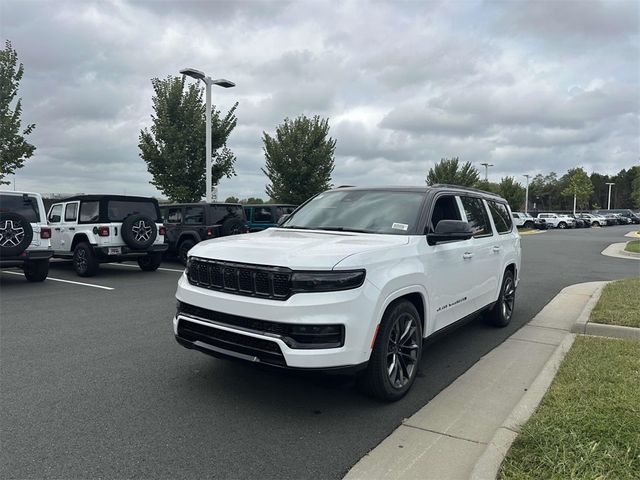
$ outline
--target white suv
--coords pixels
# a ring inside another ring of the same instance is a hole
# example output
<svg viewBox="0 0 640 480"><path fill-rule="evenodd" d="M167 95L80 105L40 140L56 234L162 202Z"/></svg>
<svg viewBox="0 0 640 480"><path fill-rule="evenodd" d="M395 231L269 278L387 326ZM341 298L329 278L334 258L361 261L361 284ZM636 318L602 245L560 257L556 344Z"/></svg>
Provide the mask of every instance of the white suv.
<svg viewBox="0 0 640 480"><path fill-rule="evenodd" d="M51 231L47 224L43 201L40 194L31 192L1 191L0 196L0 267L22 267L27 280L34 282L40 282L45 280L48 274L49 266L49 260L52 254L50 246Z"/></svg>
<svg viewBox="0 0 640 480"><path fill-rule="evenodd" d="M48 219L53 231L51 242L55 258L72 258L75 271L80 276L88 277L96 274L100 263L120 261L135 257L141 269L145 271L154 271L160 266L163 252L169 247L165 242L165 228L162 221L157 200L145 197L110 195L83 195L70 198L51 206L48 215Z"/></svg>
<svg viewBox="0 0 640 480"><path fill-rule="evenodd" d="M544 219L547 224L555 228L563 229L575 227L575 220L567 215L561 215L553 213L539 213L537 218Z"/></svg>
<svg viewBox="0 0 640 480"><path fill-rule="evenodd" d="M421 355L423 339L459 321L484 311L489 322L500 327L507 326L512 316L520 266L520 238L512 223L510 210L504 198L478 190L440 185L420 188L340 188L319 194L297 209L280 226L260 232L204 241L190 249L186 271L179 280L176 296L179 304L172 324L179 344L214 356L232 358L292 369L360 371L362 384L376 397L394 401L406 393L415 379Z"/></svg>

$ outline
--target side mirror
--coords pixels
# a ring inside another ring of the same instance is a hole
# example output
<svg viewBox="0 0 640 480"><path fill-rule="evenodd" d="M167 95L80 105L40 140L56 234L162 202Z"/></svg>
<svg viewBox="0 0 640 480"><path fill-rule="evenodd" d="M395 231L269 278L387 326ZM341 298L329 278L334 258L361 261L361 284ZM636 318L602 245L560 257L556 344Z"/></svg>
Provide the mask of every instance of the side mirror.
<svg viewBox="0 0 640 480"><path fill-rule="evenodd" d="M289 218L290 214L284 214L278 219L277 226L279 226L281 225Z"/></svg>
<svg viewBox="0 0 640 480"><path fill-rule="evenodd" d="M427 235L428 244L434 245L441 242L463 240L467 240L473 236L473 231L467 222L460 220L440 220L435 228L435 232Z"/></svg>

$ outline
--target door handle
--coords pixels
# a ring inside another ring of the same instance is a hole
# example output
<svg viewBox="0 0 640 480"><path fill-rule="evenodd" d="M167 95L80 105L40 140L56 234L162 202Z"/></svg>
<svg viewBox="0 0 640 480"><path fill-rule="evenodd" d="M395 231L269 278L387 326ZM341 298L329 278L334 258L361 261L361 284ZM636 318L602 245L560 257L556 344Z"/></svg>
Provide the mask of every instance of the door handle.
<svg viewBox="0 0 640 480"><path fill-rule="evenodd" d="M493 252L497 253L500 252L501 248L500 246L493 246Z"/></svg>
<svg viewBox="0 0 640 480"><path fill-rule="evenodd" d="M68 230L73 231L75 231L75 227L69 227Z"/></svg>
<svg viewBox="0 0 640 480"><path fill-rule="evenodd" d="M58 227L57 227L53 230L58 231L62 230Z"/></svg>
<svg viewBox="0 0 640 480"><path fill-rule="evenodd" d="M473 253L469 252L465 252L463 255L463 259L471 259L473 257Z"/></svg>

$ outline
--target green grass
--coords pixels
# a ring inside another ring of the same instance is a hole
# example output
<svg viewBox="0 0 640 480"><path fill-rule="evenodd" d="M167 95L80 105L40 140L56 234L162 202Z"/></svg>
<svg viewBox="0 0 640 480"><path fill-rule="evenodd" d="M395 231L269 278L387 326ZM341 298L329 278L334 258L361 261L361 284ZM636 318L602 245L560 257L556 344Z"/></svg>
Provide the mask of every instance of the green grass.
<svg viewBox="0 0 640 480"><path fill-rule="evenodd" d="M640 240L634 240L629 242L628 242L625 248L626 251L634 253L640 253Z"/></svg>
<svg viewBox="0 0 640 480"><path fill-rule="evenodd" d="M597 304L591 313L590 321L595 323L619 325L633 327L640 327L640 277L621 280L610 283L604 289L601 297Z"/></svg>
<svg viewBox="0 0 640 480"><path fill-rule="evenodd" d="M574 345L565 358L553 383L537 410L523 427L502 465L498 477L503 480L546 479L562 479L637 480L640 476L640 342L632 340L621 340L581 336L576 339Z"/></svg>

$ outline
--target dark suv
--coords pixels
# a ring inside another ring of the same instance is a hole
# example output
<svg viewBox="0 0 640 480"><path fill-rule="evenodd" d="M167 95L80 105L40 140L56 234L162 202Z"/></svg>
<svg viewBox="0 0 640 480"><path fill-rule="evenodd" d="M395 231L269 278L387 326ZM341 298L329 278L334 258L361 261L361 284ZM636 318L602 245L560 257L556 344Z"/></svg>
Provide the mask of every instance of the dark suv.
<svg viewBox="0 0 640 480"><path fill-rule="evenodd" d="M277 226L278 222L282 216L291 214L297 207L293 205L279 204L253 204L251 205L245 205L244 209L250 231L253 232L258 231Z"/></svg>
<svg viewBox="0 0 640 480"><path fill-rule="evenodd" d="M160 209L167 231L167 237L169 245L169 253L176 255L182 263L186 264L187 252L197 243L204 240L249 232L242 206L238 204L220 203L185 203L183 204L163 204Z"/></svg>

